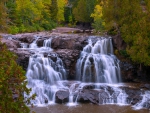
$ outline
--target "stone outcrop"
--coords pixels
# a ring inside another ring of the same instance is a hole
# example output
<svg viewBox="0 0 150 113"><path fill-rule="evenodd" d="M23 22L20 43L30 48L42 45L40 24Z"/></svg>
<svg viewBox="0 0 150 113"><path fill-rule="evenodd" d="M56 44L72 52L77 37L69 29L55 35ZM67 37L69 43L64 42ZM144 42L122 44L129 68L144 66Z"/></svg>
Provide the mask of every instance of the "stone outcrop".
<svg viewBox="0 0 150 113"><path fill-rule="evenodd" d="M1 42L6 44L7 47L11 50L16 50L16 49L21 47L20 44L20 42L13 39L9 39L3 38L2 37Z"/></svg>
<svg viewBox="0 0 150 113"><path fill-rule="evenodd" d="M49 57L52 57L53 60L55 60L54 56L51 54L55 53L53 54L57 53L57 55L61 58L63 62L68 76L67 78L70 79L74 79L75 77L75 71L77 59L79 58L80 52L87 43L87 36L80 35L74 34L66 34L54 33L42 35L37 33L35 34L28 34L8 35L2 36L5 38L2 38L2 42L6 44L11 51L15 52L18 56L18 57L17 61L19 65L23 66L23 70L27 70L29 59L29 58L32 54L32 52L28 49L19 49L21 48L21 44L24 43L28 46L27 47L35 40L35 36L39 37L37 41L36 42L38 47L43 47L44 41L45 40L51 38L52 38L51 46L53 49L53 51L49 51L46 53L44 53L44 56L47 57L49 53Z"/></svg>
<svg viewBox="0 0 150 113"><path fill-rule="evenodd" d="M18 64L22 66L26 71L28 63L30 54L33 54L27 50L23 49L17 49L21 47L21 43L25 43L29 48L29 44L30 44L35 40L35 36L39 37L36 43L38 47L42 47L44 42L44 40L51 38L52 38L51 47L53 48L53 52L58 54L58 56L62 59L66 70L68 75L68 79L74 79L75 77L75 71L77 59L79 58L80 52L87 43L88 36L87 35L73 34L67 34L53 33L49 33L45 32L47 33L30 33L14 35L3 35L2 42L6 44L9 49L10 50L18 54ZM127 62L121 61L120 65L121 69L121 74L124 82L132 82L137 80L135 79L139 76L144 77L142 76L141 76L143 72L137 71L138 69L133 65ZM117 36L112 36L113 42L114 47L118 49L119 50L125 49L126 47L126 45L119 35L115 35Z"/></svg>
<svg viewBox="0 0 150 113"><path fill-rule="evenodd" d="M56 103L64 103L69 101L69 91L63 90L58 90L60 91L57 91L55 96L56 100L55 98Z"/></svg>
<svg viewBox="0 0 150 113"><path fill-rule="evenodd" d="M100 103L99 102L99 91L94 90L90 89L83 89L83 90L79 92L77 96L78 96L78 101L81 102L85 102L83 103L87 102L90 102L96 104Z"/></svg>
<svg viewBox="0 0 150 113"><path fill-rule="evenodd" d="M19 38L18 39L18 40L25 43L29 43L30 44L31 43L35 40L34 37L35 39L34 35L23 35Z"/></svg>
<svg viewBox="0 0 150 113"><path fill-rule="evenodd" d="M18 50L14 51L17 55L18 56L17 63L21 66L22 66L24 70L27 70L28 65L29 61L29 57L30 57L32 53L26 50L16 49Z"/></svg>
<svg viewBox="0 0 150 113"><path fill-rule="evenodd" d="M116 50L125 50L126 48L126 44L123 40L120 35L114 35L116 36L112 36L113 41L112 39L113 42L113 46L116 48L118 49Z"/></svg>
<svg viewBox="0 0 150 113"><path fill-rule="evenodd" d="M54 38L52 41L52 45L51 45L53 49L65 49L78 50L82 50L86 43L86 41L87 37L85 36L71 35L69 37L69 34L66 38L66 36L62 36L57 38Z"/></svg>
<svg viewBox="0 0 150 113"><path fill-rule="evenodd" d="M73 97L73 102L87 103L91 103L99 105L99 104L103 104L116 103L117 105L118 99L122 99L120 101L120 102L122 101L125 105L125 103L131 105L135 105L141 102L144 97L142 96L145 92L147 90L141 90L140 88L132 86L133 87L123 86L118 87L123 90L115 90L113 86L101 85L97 88L95 90L95 84L85 85L82 88L78 83L73 89L71 93L71 94ZM69 102L69 91L67 90L60 90L58 91L57 91L55 96L56 100L56 103L65 103ZM150 108L150 103L149 105L150 100L148 98L143 104L142 106L146 108ZM70 87L74 84L72 83L65 83L67 87ZM146 84L142 86L150 86ZM117 97L119 96L119 98ZM123 102L124 101L126 102Z"/></svg>
<svg viewBox="0 0 150 113"><path fill-rule="evenodd" d="M62 60L64 63L65 68L67 73L68 76L69 74L68 79L75 79L75 71L77 59L79 58L80 52L79 50L64 49L59 49L55 51Z"/></svg>
<svg viewBox="0 0 150 113"><path fill-rule="evenodd" d="M121 61L120 64L121 71L122 79L124 82L131 82L135 81L137 73L136 74L137 70L136 72L136 67L133 65L125 61Z"/></svg>

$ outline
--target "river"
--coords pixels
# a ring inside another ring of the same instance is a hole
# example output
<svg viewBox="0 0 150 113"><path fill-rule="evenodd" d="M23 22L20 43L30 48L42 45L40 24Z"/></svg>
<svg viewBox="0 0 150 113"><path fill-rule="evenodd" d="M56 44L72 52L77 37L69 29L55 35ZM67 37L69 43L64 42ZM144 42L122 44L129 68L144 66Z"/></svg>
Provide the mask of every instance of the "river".
<svg viewBox="0 0 150 113"><path fill-rule="evenodd" d="M55 105L51 105L44 107L35 107L31 108L30 107L31 111L35 111L37 113L150 113L150 110L145 109L135 110L130 106L126 106L110 105L101 105L85 104L78 104L80 105L70 107L65 105L57 104Z"/></svg>

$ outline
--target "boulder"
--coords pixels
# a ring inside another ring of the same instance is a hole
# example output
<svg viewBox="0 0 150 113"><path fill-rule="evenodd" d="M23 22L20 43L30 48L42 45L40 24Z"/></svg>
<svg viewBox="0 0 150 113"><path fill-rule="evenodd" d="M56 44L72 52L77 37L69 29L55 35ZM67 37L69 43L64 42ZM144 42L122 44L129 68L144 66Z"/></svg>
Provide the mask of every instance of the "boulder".
<svg viewBox="0 0 150 113"><path fill-rule="evenodd" d="M61 36L57 38L53 38L52 41L52 45L51 45L53 49L70 49L75 50L73 49L78 50L82 50L85 45L85 43L87 39L87 37L85 36L69 35L67 36Z"/></svg>
<svg viewBox="0 0 150 113"><path fill-rule="evenodd" d="M35 40L35 36L31 34L32 35L23 35L19 38L17 39L20 41L25 43L29 43L29 44L33 42Z"/></svg>
<svg viewBox="0 0 150 113"><path fill-rule="evenodd" d="M134 105L141 101L142 100L142 96L140 95L144 92L142 91L138 88L131 88L125 87L127 88L123 88L126 93L128 96L127 98L128 102L129 103L133 105Z"/></svg>
<svg viewBox="0 0 150 113"><path fill-rule="evenodd" d="M2 43L5 43L8 48L8 49L13 50L14 50L21 47L20 44L20 42L16 40L3 38L1 40Z"/></svg>
<svg viewBox="0 0 150 113"><path fill-rule="evenodd" d="M56 103L65 103L69 101L69 91L67 90L60 90L58 91L57 91L55 96L56 100L55 98Z"/></svg>
<svg viewBox="0 0 150 113"><path fill-rule="evenodd" d="M78 98L78 101L81 102L90 102L96 104L100 103L99 102L99 91L98 91L91 89L84 89L77 94Z"/></svg>
<svg viewBox="0 0 150 113"><path fill-rule="evenodd" d="M21 66L22 66L24 70L27 70L28 65L29 61L29 57L30 57L32 53L27 50L17 49L18 50L14 51L17 55L18 56L17 63Z"/></svg>

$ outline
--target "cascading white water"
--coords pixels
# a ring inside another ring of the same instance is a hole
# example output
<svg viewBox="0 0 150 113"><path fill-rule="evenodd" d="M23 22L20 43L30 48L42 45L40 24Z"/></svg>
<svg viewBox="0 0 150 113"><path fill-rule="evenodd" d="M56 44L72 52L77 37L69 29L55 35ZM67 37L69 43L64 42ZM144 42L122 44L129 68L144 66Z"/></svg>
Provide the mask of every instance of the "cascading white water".
<svg viewBox="0 0 150 113"><path fill-rule="evenodd" d="M51 48L51 44L52 38L45 40L44 41L44 45L43 43L44 47L49 48Z"/></svg>
<svg viewBox="0 0 150 113"><path fill-rule="evenodd" d="M41 37L35 36L34 35L35 40L29 45L29 48L38 48L37 43L36 45L37 40Z"/></svg>
<svg viewBox="0 0 150 113"><path fill-rule="evenodd" d="M82 52L81 53L80 57L77 62L76 68L77 74L77 80L79 80L85 82L89 82L106 83L117 83L121 81L120 74L119 60L113 54L113 50L111 38L98 37L90 37L88 41L88 44L84 47ZM94 43L93 38L97 38L96 41L97 39L96 43Z"/></svg>
<svg viewBox="0 0 150 113"><path fill-rule="evenodd" d="M149 102L150 104L150 91L145 91L144 94L141 94L142 98L142 100L133 106L135 110L136 109L142 109L144 107L145 108L149 108L150 106Z"/></svg>
<svg viewBox="0 0 150 113"><path fill-rule="evenodd" d="M78 105L82 96L88 95L86 99L90 99L94 98L92 94L88 91L97 91L97 100L98 104L114 104L125 105L130 104L129 96L125 89L121 86L114 84L121 81L120 74L119 60L115 56L113 53L113 50L111 38L97 37L93 36L89 38L88 43L83 49L81 53L80 57L77 62L77 80L79 80L82 82L73 81L69 83L66 81L65 82L69 84L65 85L63 80L66 80L66 71L65 71L62 60L58 57L59 56L52 51L51 44L52 38L46 39L43 43L43 47L38 47L36 42L40 38L35 36L35 40L31 45L22 44L22 47L28 49L34 53L30 58L29 61L28 69L26 74L28 83L27 87L32 89L29 95L36 94L36 99L30 102L35 105L45 105L55 103L58 97L57 91L64 90L69 92L68 103L65 105L72 106ZM135 106L137 108L141 108L149 106L149 98L150 94L148 91L143 94L141 94L142 100L138 102ZM94 87L90 89L84 87L88 86L93 85ZM87 92L83 92L86 90Z"/></svg>
<svg viewBox="0 0 150 113"><path fill-rule="evenodd" d="M46 103L54 103L55 101L55 94L57 90L61 87L63 87L58 81L66 79L66 72L64 68L62 60L55 54L47 53L47 57L44 56L43 52L52 50L51 47L51 39L49 39L45 40L42 49L37 46L36 42L38 38L36 38L36 39L29 47L33 49L34 48L36 48L36 50L35 54L30 57L29 62L28 69L26 74L28 83L27 87L32 88L30 95L35 94L36 94L36 98L31 102L35 105L43 105ZM51 58L51 57L54 59L53 61Z"/></svg>

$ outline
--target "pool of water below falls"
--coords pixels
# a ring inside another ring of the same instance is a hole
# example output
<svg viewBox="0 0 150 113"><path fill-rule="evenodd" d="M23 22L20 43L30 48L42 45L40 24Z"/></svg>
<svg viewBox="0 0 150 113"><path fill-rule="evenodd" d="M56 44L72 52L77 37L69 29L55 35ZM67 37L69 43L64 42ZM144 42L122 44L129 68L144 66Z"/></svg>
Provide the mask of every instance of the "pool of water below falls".
<svg viewBox="0 0 150 113"><path fill-rule="evenodd" d="M32 111L35 111L37 113L150 113L150 110L146 109L135 110L130 106L126 106L110 105L101 105L85 104L80 104L76 106L71 106L71 107L64 105L58 104L54 104L56 105L51 105L43 107L30 107L32 113Z"/></svg>

